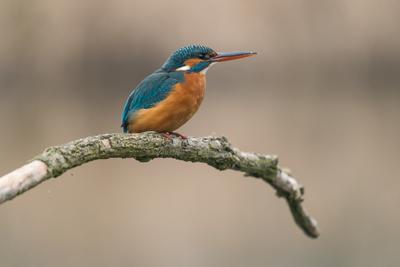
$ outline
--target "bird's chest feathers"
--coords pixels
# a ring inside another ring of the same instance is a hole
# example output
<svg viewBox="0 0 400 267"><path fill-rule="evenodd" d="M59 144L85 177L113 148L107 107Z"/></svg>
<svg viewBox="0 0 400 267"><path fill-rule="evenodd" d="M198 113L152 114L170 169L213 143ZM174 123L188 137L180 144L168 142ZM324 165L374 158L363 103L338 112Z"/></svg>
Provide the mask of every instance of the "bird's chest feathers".
<svg viewBox="0 0 400 267"><path fill-rule="evenodd" d="M186 73L184 82L176 85L174 89L168 98L176 105L172 105L177 109L176 112L179 112L179 109L192 113L196 112L200 105L204 97L205 89L205 75L200 73Z"/></svg>
<svg viewBox="0 0 400 267"><path fill-rule="evenodd" d="M177 127L178 128L190 119L198 109L204 97L205 89L205 75L200 73L185 73L185 78L184 82L177 84L173 90L167 98L163 104L162 102L160 108L164 109L165 114L168 118L169 123L173 124L173 128Z"/></svg>
<svg viewBox="0 0 400 267"><path fill-rule="evenodd" d="M134 118L133 122L131 132L140 132L150 130L161 131L159 132L168 131L174 131L190 119L198 109L203 99L205 91L205 75L200 73L185 73L185 78L183 82L176 84L167 98L162 101L152 108L140 110Z"/></svg>

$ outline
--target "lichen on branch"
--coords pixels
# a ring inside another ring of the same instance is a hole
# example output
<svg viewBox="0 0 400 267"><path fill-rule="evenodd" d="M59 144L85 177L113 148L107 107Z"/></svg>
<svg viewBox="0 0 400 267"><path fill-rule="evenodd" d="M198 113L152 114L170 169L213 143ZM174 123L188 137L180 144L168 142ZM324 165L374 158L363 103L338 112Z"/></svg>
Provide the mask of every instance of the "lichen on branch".
<svg viewBox="0 0 400 267"><path fill-rule="evenodd" d="M302 205L304 192L303 187L287 172L278 167L278 158L274 156L247 152L243 152L231 145L225 137L191 137L184 139L177 137L169 139L155 132L147 132L139 134L105 134L83 138L60 146L49 147L43 152L35 157L31 162L16 170L0 178L0 203L7 201L28 190L50 178L59 176L68 170L88 162L100 159L119 158L133 158L142 162L146 162L156 158L172 158L184 161L205 163L219 170L231 169L242 172L246 175L261 179L268 183L277 190L278 195L285 198L296 223L309 237L316 238L319 234L316 221L305 211Z"/></svg>

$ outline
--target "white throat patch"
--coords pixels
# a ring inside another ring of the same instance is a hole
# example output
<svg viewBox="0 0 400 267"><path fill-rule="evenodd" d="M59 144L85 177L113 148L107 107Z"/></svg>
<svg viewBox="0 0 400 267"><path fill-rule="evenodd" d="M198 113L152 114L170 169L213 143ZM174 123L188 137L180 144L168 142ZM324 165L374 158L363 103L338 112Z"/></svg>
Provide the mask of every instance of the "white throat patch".
<svg viewBox="0 0 400 267"><path fill-rule="evenodd" d="M191 67L187 65L184 65L184 66L177 68L176 71L186 71L191 69Z"/></svg>
<svg viewBox="0 0 400 267"><path fill-rule="evenodd" d="M187 71L191 69L191 67L187 65L184 65L184 66L177 68L176 71ZM215 64L217 63L215 62L212 63L206 68L199 72L202 74L206 74L209 68Z"/></svg>

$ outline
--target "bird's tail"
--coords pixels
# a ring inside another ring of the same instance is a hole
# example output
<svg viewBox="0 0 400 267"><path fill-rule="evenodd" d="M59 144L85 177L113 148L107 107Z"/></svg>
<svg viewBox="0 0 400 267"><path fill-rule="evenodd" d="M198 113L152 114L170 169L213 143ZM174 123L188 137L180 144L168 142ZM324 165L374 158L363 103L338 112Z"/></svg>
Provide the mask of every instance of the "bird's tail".
<svg viewBox="0 0 400 267"><path fill-rule="evenodd" d="M128 133L128 127L127 123L122 123L120 127L124 128L123 129L123 132L126 133Z"/></svg>

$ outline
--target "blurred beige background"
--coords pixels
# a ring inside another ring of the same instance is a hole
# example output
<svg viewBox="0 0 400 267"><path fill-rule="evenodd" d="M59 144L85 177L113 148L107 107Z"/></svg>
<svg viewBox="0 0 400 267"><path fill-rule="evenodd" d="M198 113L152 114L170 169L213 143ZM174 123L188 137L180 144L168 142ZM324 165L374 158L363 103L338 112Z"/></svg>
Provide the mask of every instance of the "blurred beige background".
<svg viewBox="0 0 400 267"><path fill-rule="evenodd" d="M144 164L131 160L111 160L94 162L70 171L58 179L52 180L0 207L0 266L274 266L400 266L400 203L398 166L400 146L399 134L400 98L400 2L387 0L284 1L280 0L248 1L136 1L120 0L108 1L0 0L0 174L4 174L19 166L48 146L99 133L120 131L120 114L125 98L142 78L160 66L172 51L181 46L192 43L206 44L220 51L253 50L260 52L256 58L216 65L209 73L206 98L199 112L179 132L196 136L215 134L228 136L233 144L244 150L279 154L282 166L288 166L306 187L306 206L321 224L322 234L318 240L307 239L294 224L284 201L276 197L270 187L262 182L231 171L219 172L202 164L192 164L169 160L157 160Z"/></svg>

